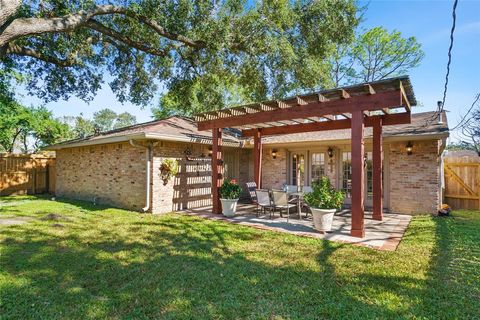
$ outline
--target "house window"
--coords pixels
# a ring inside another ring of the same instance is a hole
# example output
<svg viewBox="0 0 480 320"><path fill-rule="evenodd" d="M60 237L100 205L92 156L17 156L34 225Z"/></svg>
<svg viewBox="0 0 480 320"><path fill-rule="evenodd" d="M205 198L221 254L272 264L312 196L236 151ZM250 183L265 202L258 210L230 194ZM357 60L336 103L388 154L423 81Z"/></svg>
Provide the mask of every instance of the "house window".
<svg viewBox="0 0 480 320"><path fill-rule="evenodd" d="M342 189L345 194L347 198L351 198L351 178L352 174L351 165L351 152L343 152L342 155Z"/></svg>
<svg viewBox="0 0 480 320"><path fill-rule="evenodd" d="M291 184L293 185L297 185L297 165L298 161L297 154L293 154L291 164L292 164L291 169Z"/></svg>
<svg viewBox="0 0 480 320"><path fill-rule="evenodd" d="M372 156L372 152L367 152L365 153L366 159L366 168L365 166L367 184L366 187L366 191L367 199L372 199L373 197L373 167Z"/></svg>
<svg viewBox="0 0 480 320"><path fill-rule="evenodd" d="M318 181L321 177L325 175L325 154L323 153L312 153L311 172L311 182Z"/></svg>

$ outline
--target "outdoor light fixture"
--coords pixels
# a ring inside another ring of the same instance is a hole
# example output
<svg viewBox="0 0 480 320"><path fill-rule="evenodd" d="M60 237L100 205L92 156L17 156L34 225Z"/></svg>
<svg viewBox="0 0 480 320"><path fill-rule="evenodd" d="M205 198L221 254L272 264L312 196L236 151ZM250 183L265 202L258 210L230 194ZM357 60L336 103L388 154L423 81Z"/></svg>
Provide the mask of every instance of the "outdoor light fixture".
<svg viewBox="0 0 480 320"><path fill-rule="evenodd" d="M411 141L409 141L406 146L406 150L408 155L411 155L413 152L413 145Z"/></svg>
<svg viewBox="0 0 480 320"><path fill-rule="evenodd" d="M212 148L213 147L209 146L208 151L208 156L211 157L212 157L212 152L213 154Z"/></svg>
<svg viewBox="0 0 480 320"><path fill-rule="evenodd" d="M276 159L277 155L277 149L272 149L272 150L271 154L273 159Z"/></svg>
<svg viewBox="0 0 480 320"><path fill-rule="evenodd" d="M329 158L331 158L329 159L333 158L334 152L332 148L333 147L328 147L327 153Z"/></svg>

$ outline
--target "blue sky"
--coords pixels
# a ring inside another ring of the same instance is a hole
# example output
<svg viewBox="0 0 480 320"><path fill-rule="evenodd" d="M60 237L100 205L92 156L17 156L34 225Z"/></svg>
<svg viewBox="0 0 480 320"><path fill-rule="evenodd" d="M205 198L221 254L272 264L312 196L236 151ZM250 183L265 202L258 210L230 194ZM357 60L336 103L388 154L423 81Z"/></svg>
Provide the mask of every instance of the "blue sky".
<svg viewBox="0 0 480 320"><path fill-rule="evenodd" d="M442 99L447 59L447 51L449 44L449 34L452 22L452 1L376 1L360 1L360 5L369 5L361 27L366 29L376 26L383 26L389 30L395 29L401 32L404 37L415 36L422 45L426 55L420 66L410 72L411 79L418 102L421 106L417 107L414 112L435 110L437 101ZM470 106L476 93L480 92L480 0L467 1L460 0L457 9L457 23L449 85L445 108L450 111L448 115L451 128L459 121L460 117ZM65 101L53 102L46 105L56 116L69 115L78 115L81 111L86 116L90 117L95 111L107 107L119 112L127 111L137 116L137 121L141 122L151 120L151 113L149 108L144 109L127 103L122 105L116 99L107 84L98 94L93 101L88 104L75 98ZM24 94L22 99L25 104L39 105L41 103L38 99Z"/></svg>

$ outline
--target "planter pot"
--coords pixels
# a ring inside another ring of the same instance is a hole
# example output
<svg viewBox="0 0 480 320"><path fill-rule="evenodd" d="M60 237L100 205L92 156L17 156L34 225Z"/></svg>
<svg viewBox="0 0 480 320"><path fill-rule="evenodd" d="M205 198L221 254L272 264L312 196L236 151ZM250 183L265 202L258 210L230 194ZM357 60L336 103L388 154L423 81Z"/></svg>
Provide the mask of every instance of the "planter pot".
<svg viewBox="0 0 480 320"><path fill-rule="evenodd" d="M227 217L231 217L235 215L238 199L220 199L221 201L222 207L222 211L223 215Z"/></svg>
<svg viewBox="0 0 480 320"><path fill-rule="evenodd" d="M332 225L333 221L333 218L336 211L336 209L326 209L310 208L312 213L313 218L314 228L319 231L326 232L332 231L331 230Z"/></svg>

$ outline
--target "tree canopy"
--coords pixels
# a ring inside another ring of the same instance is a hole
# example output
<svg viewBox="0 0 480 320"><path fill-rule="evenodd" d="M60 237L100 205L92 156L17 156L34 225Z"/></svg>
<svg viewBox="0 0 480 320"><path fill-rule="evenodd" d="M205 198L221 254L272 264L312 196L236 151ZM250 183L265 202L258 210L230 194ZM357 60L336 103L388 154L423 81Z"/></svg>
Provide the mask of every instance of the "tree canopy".
<svg viewBox="0 0 480 320"><path fill-rule="evenodd" d="M404 74L411 69L418 66L424 55L420 45L417 41L415 37L404 38L400 32L395 30L391 32L382 27L375 27L367 31L358 35L351 43L347 44L334 45L333 53L330 57L331 68L330 73L333 86L337 86L354 82L370 82L390 77Z"/></svg>
<svg viewBox="0 0 480 320"><path fill-rule="evenodd" d="M180 113L187 114L221 108L232 103L258 100L324 86L329 83L327 58L332 46L347 43L351 38L358 23L357 8L355 0L275 0L252 1L242 0L185 0L175 1L159 0L115 1L103 2L91 0L60 1L56 0L32 1L0 0L0 63L4 71L14 72L25 77L28 91L50 102L75 96L87 101L91 99L106 80L119 100L141 105L150 103L160 87L165 89L158 110L162 114Z"/></svg>

